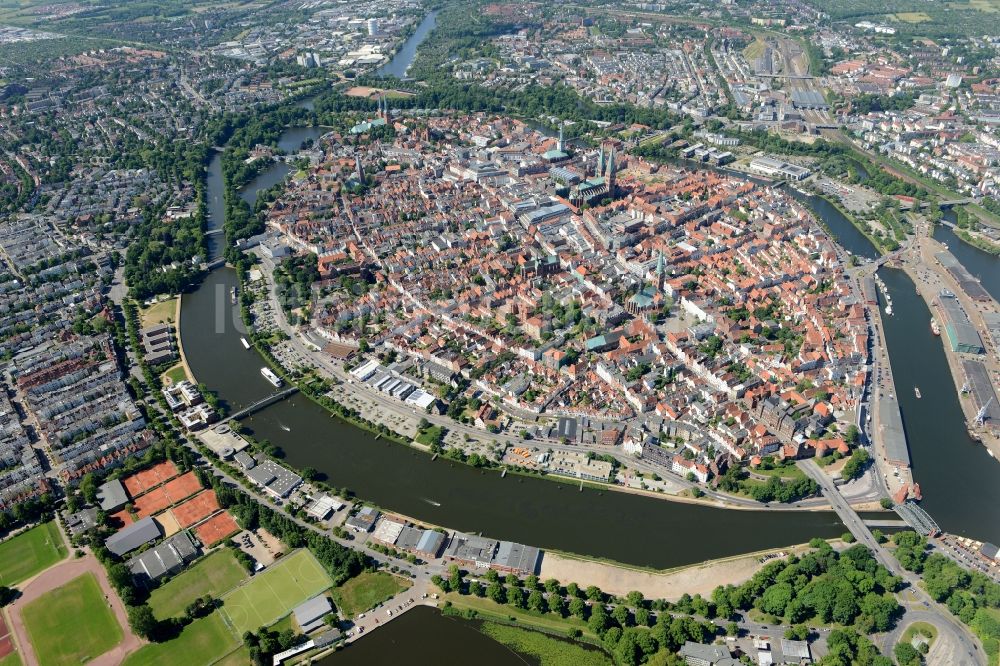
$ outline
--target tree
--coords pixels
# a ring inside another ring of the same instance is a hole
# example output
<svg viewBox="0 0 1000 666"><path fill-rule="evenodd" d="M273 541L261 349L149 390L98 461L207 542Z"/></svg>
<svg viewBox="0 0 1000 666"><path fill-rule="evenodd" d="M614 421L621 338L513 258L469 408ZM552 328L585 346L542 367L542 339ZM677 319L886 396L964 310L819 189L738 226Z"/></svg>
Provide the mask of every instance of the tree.
<svg viewBox="0 0 1000 666"><path fill-rule="evenodd" d="M632 626L632 621L631 614L627 606L623 605L616 605L612 612L612 616L619 625L624 628Z"/></svg>
<svg viewBox="0 0 1000 666"><path fill-rule="evenodd" d="M550 612L561 617L565 617L566 611L566 604L562 597L558 595L554 595L549 597L547 602Z"/></svg>
<svg viewBox="0 0 1000 666"><path fill-rule="evenodd" d="M895 645L893 652L899 666L919 666L922 660L921 655L918 650L909 643L900 642Z"/></svg>
<svg viewBox="0 0 1000 666"><path fill-rule="evenodd" d="M578 597L574 597L570 599L568 607L569 611L572 615L581 619L585 619L587 610L586 602Z"/></svg>
<svg viewBox="0 0 1000 666"><path fill-rule="evenodd" d="M486 592L486 596L496 603L501 604L505 603L506 599L505 588L498 582L493 582L488 585Z"/></svg>
<svg viewBox="0 0 1000 666"><path fill-rule="evenodd" d="M551 595L558 595L561 589L559 581L553 578L549 578L544 582L544 586L547 593Z"/></svg>
<svg viewBox="0 0 1000 666"><path fill-rule="evenodd" d="M728 636L739 637L739 627L737 623L733 621L726 624L726 632Z"/></svg>
<svg viewBox="0 0 1000 666"><path fill-rule="evenodd" d="M536 589L529 592L527 603L529 609L541 613L547 612L548 608L545 598L541 591Z"/></svg>
<svg viewBox="0 0 1000 666"><path fill-rule="evenodd" d="M587 587L585 592L586 598L594 602L599 602L603 601L604 597L603 592L596 586L591 585Z"/></svg>
<svg viewBox="0 0 1000 666"><path fill-rule="evenodd" d="M784 635L786 639L802 641L807 640L809 633L809 629L806 625L800 624L796 624L786 630Z"/></svg>
<svg viewBox="0 0 1000 666"><path fill-rule="evenodd" d="M151 608L147 604L143 604L138 606L131 606L127 607L127 614L130 627L137 636L151 641L157 633L158 623Z"/></svg>
<svg viewBox="0 0 1000 666"><path fill-rule="evenodd" d="M645 602L644 596L642 592L635 590L628 593L626 600L629 606L633 608L638 608L643 606Z"/></svg>
<svg viewBox="0 0 1000 666"><path fill-rule="evenodd" d="M759 606L762 611L777 616L784 616L786 607L792 599L792 588L790 584L786 583L778 583L767 588L760 600Z"/></svg>
<svg viewBox="0 0 1000 666"><path fill-rule="evenodd" d="M453 564L449 568L449 585L450 589L457 592L461 592L463 582L462 573L458 566Z"/></svg>
<svg viewBox="0 0 1000 666"><path fill-rule="evenodd" d="M590 617L588 620L588 626L593 633L599 636L603 635L610 625L610 620L605 609L602 604L599 603L592 606Z"/></svg>

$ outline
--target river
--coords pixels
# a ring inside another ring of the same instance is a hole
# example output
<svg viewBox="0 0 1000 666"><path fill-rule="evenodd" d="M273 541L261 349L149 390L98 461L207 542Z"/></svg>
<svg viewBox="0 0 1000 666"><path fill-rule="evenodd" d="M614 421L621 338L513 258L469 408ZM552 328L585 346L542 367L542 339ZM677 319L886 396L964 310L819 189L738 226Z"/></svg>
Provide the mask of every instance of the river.
<svg viewBox="0 0 1000 666"><path fill-rule="evenodd" d="M445 616L431 607L417 606L380 629L374 634L362 638L345 649L316 662L320 666L368 666L372 664L404 663L408 666L437 666L450 660L443 657L443 649L423 649L431 636L435 646L447 646L447 653L454 655L467 655L463 658L455 656L454 662L474 663L478 666L531 666L539 664L538 658L515 653L479 631L474 621Z"/></svg>
<svg viewBox="0 0 1000 666"><path fill-rule="evenodd" d="M417 27L415 31L404 43L394 56L391 61L377 70L375 75L382 77L389 76L401 79L405 77L410 66L415 58L417 48L426 38L436 25L437 10L428 13Z"/></svg>

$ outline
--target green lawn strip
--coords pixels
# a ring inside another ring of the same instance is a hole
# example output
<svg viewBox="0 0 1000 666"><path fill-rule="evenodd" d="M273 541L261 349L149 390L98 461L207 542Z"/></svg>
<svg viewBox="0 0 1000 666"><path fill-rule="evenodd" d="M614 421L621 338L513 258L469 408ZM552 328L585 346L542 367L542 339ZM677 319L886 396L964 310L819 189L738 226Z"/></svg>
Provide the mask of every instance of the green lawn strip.
<svg viewBox="0 0 1000 666"><path fill-rule="evenodd" d="M88 572L64 585L43 595L30 603L22 610L22 617L40 663L49 666L77 664L93 659L106 652L122 641L124 633L109 607L94 574Z"/></svg>
<svg viewBox="0 0 1000 666"><path fill-rule="evenodd" d="M223 597L223 610L229 617L239 636L248 630L255 631L262 626L268 626L289 613L298 605L329 588L332 584L330 577L311 553L304 548L284 557L263 572L253 577L245 584Z"/></svg>
<svg viewBox="0 0 1000 666"><path fill-rule="evenodd" d="M363 572L332 591L332 597L343 617L347 618L354 617L388 599L410 586L408 582L384 572Z"/></svg>
<svg viewBox="0 0 1000 666"><path fill-rule="evenodd" d="M517 653L533 657L546 666L612 666L613 662L602 652L595 649L588 649L565 640L555 638L538 632L487 621L480 626L480 631L494 640L508 647Z"/></svg>
<svg viewBox="0 0 1000 666"><path fill-rule="evenodd" d="M0 543L0 584L11 586L23 581L65 558L67 554L67 548L55 522L47 522Z"/></svg>
<svg viewBox="0 0 1000 666"><path fill-rule="evenodd" d="M215 612L207 616L196 620L184 627L179 636L167 642L147 644L126 658L123 666L171 666L175 664L185 664L185 666L207 666L228 655L239 646L240 641L226 625L220 612ZM246 661L230 663L250 663Z"/></svg>
<svg viewBox="0 0 1000 666"><path fill-rule="evenodd" d="M585 638L594 642L601 641L590 629L586 622L574 616L563 617L549 613L540 613L526 609L519 609L510 605L498 604L491 599L459 594L452 592L444 595L443 599L459 610L474 610L479 618L507 624L514 622L518 625L534 628L563 636L573 629L579 629Z"/></svg>
<svg viewBox="0 0 1000 666"><path fill-rule="evenodd" d="M190 568L155 590L150 595L149 604L158 619L165 619L182 615L186 607L199 597L210 595L217 598L236 587L247 578L246 570L239 564L229 549L223 549L209 555Z"/></svg>

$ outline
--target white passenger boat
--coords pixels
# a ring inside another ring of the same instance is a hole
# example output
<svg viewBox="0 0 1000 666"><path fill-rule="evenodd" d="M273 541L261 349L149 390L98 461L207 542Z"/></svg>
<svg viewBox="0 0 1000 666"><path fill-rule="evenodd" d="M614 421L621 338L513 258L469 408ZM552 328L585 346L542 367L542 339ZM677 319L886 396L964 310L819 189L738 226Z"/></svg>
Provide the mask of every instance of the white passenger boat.
<svg viewBox="0 0 1000 666"><path fill-rule="evenodd" d="M260 371L262 375L266 379L273 385L277 388L281 387L283 383L282 379L277 376L273 371L266 367L262 367Z"/></svg>

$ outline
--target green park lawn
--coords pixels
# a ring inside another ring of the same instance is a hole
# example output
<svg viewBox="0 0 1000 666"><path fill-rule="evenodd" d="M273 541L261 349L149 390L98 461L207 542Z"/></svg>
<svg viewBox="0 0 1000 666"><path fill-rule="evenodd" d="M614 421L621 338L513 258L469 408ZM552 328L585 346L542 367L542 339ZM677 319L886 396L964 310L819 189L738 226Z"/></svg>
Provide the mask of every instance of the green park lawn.
<svg viewBox="0 0 1000 666"><path fill-rule="evenodd" d="M163 643L149 643L125 658L124 666L172 666L176 664L183 664L187 666L207 666L228 655L239 647L240 641L226 625L220 612L215 612L186 625L178 637Z"/></svg>
<svg viewBox="0 0 1000 666"><path fill-rule="evenodd" d="M113 648L123 639L123 632L107 603L96 578L92 573L87 573L44 595L26 605L22 612L22 617L40 663L49 666L67 666L93 659Z"/></svg>
<svg viewBox="0 0 1000 666"><path fill-rule="evenodd" d="M335 603L340 611L342 616L346 618L354 617L388 599L410 586L409 582L384 572L364 572L333 590L332 595Z"/></svg>
<svg viewBox="0 0 1000 666"><path fill-rule="evenodd" d="M0 585L12 586L31 577L66 557L68 550L55 522L49 522L31 529L0 544Z"/></svg>
<svg viewBox="0 0 1000 666"><path fill-rule="evenodd" d="M190 568L155 590L150 595L149 604L158 620L182 615L186 607L198 598L207 595L218 598L241 584L247 577L246 571L227 548L209 555Z"/></svg>
<svg viewBox="0 0 1000 666"><path fill-rule="evenodd" d="M171 384L177 384L188 379L184 368L182 364L179 363L168 370L163 374L163 378L169 379Z"/></svg>
<svg viewBox="0 0 1000 666"><path fill-rule="evenodd" d="M291 612L296 606L326 590L333 584L327 573L311 553L307 550L302 549L285 556L263 572L256 575L250 581L223 597L223 613L227 615L238 635L269 625Z"/></svg>

